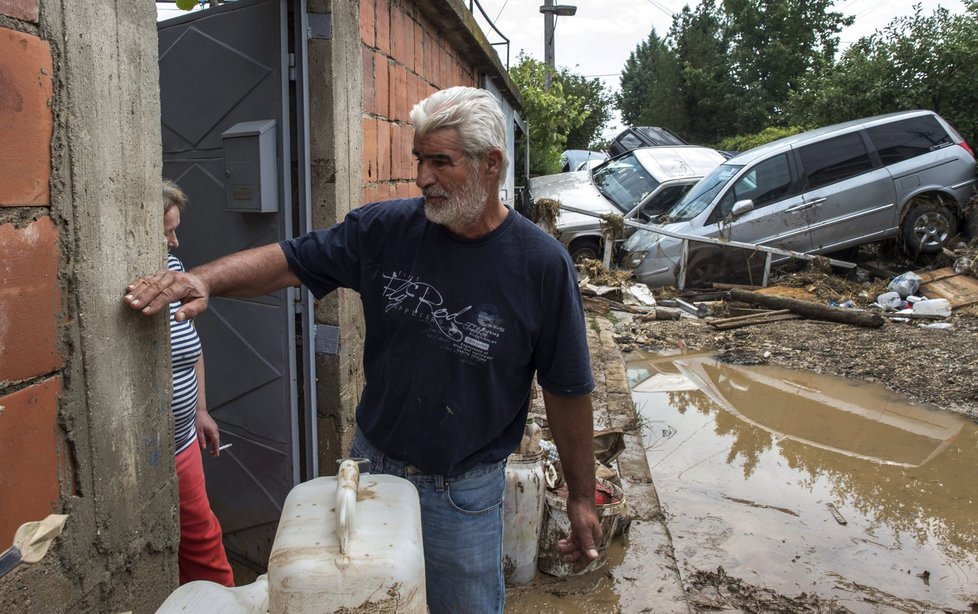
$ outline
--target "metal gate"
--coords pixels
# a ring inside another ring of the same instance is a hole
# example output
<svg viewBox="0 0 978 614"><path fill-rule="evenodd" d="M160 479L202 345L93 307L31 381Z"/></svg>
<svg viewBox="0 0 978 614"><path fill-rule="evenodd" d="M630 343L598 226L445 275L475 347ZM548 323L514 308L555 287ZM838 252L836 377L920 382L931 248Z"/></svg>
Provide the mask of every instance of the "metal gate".
<svg viewBox="0 0 978 614"><path fill-rule="evenodd" d="M305 0L241 0L161 22L158 27L164 177L176 181L187 193L191 204L182 212L181 245L176 252L188 268L240 250L289 238L309 227L308 125L305 68ZM196 323L204 347L208 409L220 426L222 443L233 444L215 460L204 454L207 485L212 506L222 524L228 555L256 570L264 571L285 496L294 485L317 475L312 327L312 302L308 291L290 288L255 299L216 298ZM259 159L243 161L239 150L229 156L231 135L255 135L254 144L261 140ZM261 181L261 189L239 186L239 182Z"/></svg>

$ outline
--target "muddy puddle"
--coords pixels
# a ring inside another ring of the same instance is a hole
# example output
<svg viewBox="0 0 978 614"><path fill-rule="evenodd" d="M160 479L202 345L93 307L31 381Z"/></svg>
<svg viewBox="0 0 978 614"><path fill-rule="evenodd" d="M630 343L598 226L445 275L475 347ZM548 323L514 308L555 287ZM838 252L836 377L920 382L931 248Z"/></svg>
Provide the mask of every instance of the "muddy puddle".
<svg viewBox="0 0 978 614"><path fill-rule="evenodd" d="M878 386L832 377L771 367L721 364L706 355L666 356L636 353L628 355L627 374L644 427L647 456L684 582L701 572L716 572L787 596L818 595L854 612L978 611L978 502L978 425L964 417L908 402Z"/></svg>

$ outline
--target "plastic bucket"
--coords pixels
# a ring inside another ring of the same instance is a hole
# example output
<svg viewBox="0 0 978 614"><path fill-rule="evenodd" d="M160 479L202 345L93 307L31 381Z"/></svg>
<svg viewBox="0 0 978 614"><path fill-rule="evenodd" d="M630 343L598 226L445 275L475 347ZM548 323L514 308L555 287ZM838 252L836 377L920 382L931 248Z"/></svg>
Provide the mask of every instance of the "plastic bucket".
<svg viewBox="0 0 978 614"><path fill-rule="evenodd" d="M602 541L598 548L599 554L598 558L582 568L580 562L572 564L566 563L556 545L558 540L566 538L570 532L570 523L567 513L567 490L565 485L555 490L547 492L543 526L539 544L538 567L541 572L558 577L587 574L605 565L607 561L607 549L617 529L618 521L625 504L625 495L621 488L607 480L598 480L602 485L612 493L609 503L595 506L602 530Z"/></svg>

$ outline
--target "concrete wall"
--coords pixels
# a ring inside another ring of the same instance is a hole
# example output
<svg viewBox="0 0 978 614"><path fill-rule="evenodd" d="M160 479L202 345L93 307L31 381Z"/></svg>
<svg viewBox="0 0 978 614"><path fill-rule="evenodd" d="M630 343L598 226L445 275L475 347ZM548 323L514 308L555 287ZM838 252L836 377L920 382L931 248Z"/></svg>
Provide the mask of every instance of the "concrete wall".
<svg viewBox="0 0 978 614"><path fill-rule="evenodd" d="M152 4L125 0L0 0L0 551L9 546L18 525L60 512L69 515L63 533L41 563L20 566L0 580L0 612L152 612L176 584L176 490L172 451L172 422L167 404L169 382L165 319L143 319L123 309L120 299L125 283L139 272L158 269L163 264L162 217L159 194L161 166L155 14Z"/></svg>
<svg viewBox="0 0 978 614"><path fill-rule="evenodd" d="M342 220L346 213L366 202L421 195L414 183L415 167L411 152L413 132L408 115L414 104L437 90L456 85L478 86L490 78L505 104L521 107L521 99L494 51L462 0L310 0L309 12L332 14L333 40L310 40L310 112L313 177L314 226L324 228ZM363 384L361 356L363 341L363 321L357 294L340 290L317 303L316 322L340 327L340 354L318 357L318 400L321 473L334 474L335 460L347 452L354 432L354 413Z"/></svg>

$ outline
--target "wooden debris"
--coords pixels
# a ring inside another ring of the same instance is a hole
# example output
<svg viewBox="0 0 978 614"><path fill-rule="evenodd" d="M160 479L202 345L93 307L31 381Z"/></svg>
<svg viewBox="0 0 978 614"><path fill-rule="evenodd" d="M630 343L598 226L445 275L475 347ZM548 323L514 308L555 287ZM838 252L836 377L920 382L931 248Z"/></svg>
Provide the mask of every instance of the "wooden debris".
<svg viewBox="0 0 978 614"><path fill-rule="evenodd" d="M583 296L585 307L589 309L603 314L608 312L612 308L631 313L640 314L647 314L654 312L654 308L646 307L631 306L605 297L597 296Z"/></svg>
<svg viewBox="0 0 978 614"><path fill-rule="evenodd" d="M606 300L596 297L584 295L582 298L585 309L590 312L602 314L602 315L606 314L610 311L611 307Z"/></svg>
<svg viewBox="0 0 978 614"><path fill-rule="evenodd" d="M783 297L767 295L755 292L735 288L730 290L731 299L750 304L781 310L786 309L803 316L809 318L872 328L878 328L883 325L884 320L880 315L856 310L828 307L816 303Z"/></svg>
<svg viewBox="0 0 978 614"><path fill-rule="evenodd" d="M677 311L662 309L655 309L654 311L640 317L639 320L645 322L656 320L679 320L681 317L681 313Z"/></svg>
<svg viewBox="0 0 978 614"><path fill-rule="evenodd" d="M835 519L840 525L847 525L847 521L841 513L834 504L828 502L827 506Z"/></svg>
<svg viewBox="0 0 978 614"><path fill-rule="evenodd" d="M718 330L728 330L752 325L761 324L778 321L800 319L801 316L787 309L783 309L754 314L709 320L708 323Z"/></svg>
<svg viewBox="0 0 978 614"><path fill-rule="evenodd" d="M953 309L978 303L978 279L962 274L955 273L951 266L932 271L919 273L921 280L918 292L929 298L946 298Z"/></svg>

